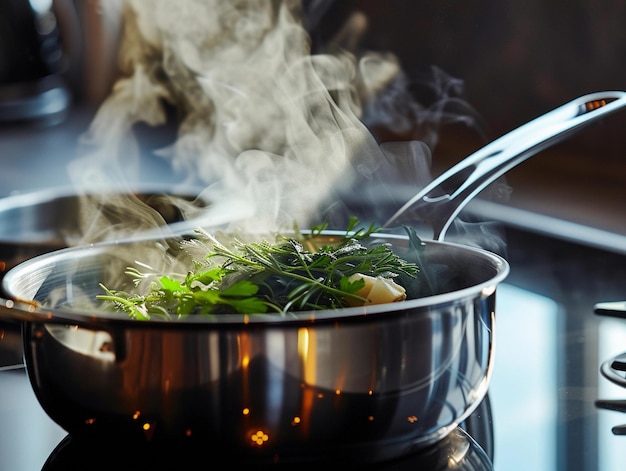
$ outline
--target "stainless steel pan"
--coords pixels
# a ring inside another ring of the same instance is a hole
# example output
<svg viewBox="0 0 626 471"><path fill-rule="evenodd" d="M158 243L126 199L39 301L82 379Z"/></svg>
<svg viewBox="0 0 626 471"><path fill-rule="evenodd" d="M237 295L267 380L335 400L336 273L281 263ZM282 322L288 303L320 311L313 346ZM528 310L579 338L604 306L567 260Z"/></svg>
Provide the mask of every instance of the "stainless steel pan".
<svg viewBox="0 0 626 471"><path fill-rule="evenodd" d="M129 211L120 212L118 208L120 204L129 205L139 205L150 208L154 211L153 225L167 225L172 231L185 220L181 210L181 200L199 209L206 208L210 203L200 198L201 188L188 188L184 191L171 185L158 185L135 185L130 188L113 189L85 194L81 193L70 187L52 188L0 198L0 278L12 267L34 256L81 243L81 239L89 238L89 242L101 241L115 233L115 224L140 227L141 221L128 218L133 214ZM104 233L86 235L89 230L88 224L94 226L96 218L82 214L89 211L103 214L107 222L107 229Z"/></svg>
<svg viewBox="0 0 626 471"><path fill-rule="evenodd" d="M5 275L4 286L14 300L0 301L2 314L23 321L25 361L33 388L45 412L69 432L82 436L114 436L124 440L199 443L212 453L225 453L247 459L284 461L326 457L374 461L403 455L442 439L472 412L486 395L492 365L496 285L508 274L508 264L495 254L455 244L431 241L426 243L421 262L425 269L416 284L408 288L416 299L394 304L341 310L293 313L286 317L274 315L220 315L213 318L194 317L183 321L133 321L120 314L100 312L94 302L100 282L123 288L120 277L129 262L128 253L163 252L163 240L108 243L62 250L28 260ZM408 244L403 236L381 236L401 254ZM176 256L176 240L167 240L168 255ZM420 290L434 283L434 294L424 295ZM35 300L42 305L20 302L16 299ZM329 240L340 235L328 233Z"/></svg>

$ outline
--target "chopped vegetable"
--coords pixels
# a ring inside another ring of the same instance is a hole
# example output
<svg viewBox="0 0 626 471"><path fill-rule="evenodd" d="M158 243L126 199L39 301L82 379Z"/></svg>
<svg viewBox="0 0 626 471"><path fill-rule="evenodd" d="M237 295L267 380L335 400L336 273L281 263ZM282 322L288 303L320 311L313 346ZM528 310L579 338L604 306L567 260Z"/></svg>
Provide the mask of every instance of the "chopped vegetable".
<svg viewBox="0 0 626 471"><path fill-rule="evenodd" d="M97 298L113 305L115 309L126 312L131 318L146 320L154 316L178 318L193 314L208 315L224 313L261 313L344 308L352 306L400 301L406 299L406 290L393 280L399 276L414 278L420 270L417 265L404 260L395 254L388 243L365 245L362 241L380 229L374 225L354 230L359 221L352 219L344 237L334 244L315 245L322 239L318 237L327 226L316 226L308 236L296 231L297 236L278 235L274 244L266 240L245 243L235 238L227 244L219 241L216 236L198 228L196 238L183 244L182 249L196 253L200 247L204 252L204 257L193 257L193 265L187 274L156 273L144 264L140 264L144 270L130 267L125 271L137 287L148 282L150 287L146 294L117 291L101 285L105 293Z"/></svg>
<svg viewBox="0 0 626 471"><path fill-rule="evenodd" d="M351 298L346 299L347 304L354 306L366 304L379 304L402 301L406 299L406 289L398 284L392 279L380 276L374 277L364 274L358 273L349 277L349 282L355 282L360 279L364 281L364 286L355 293L366 300L365 302Z"/></svg>

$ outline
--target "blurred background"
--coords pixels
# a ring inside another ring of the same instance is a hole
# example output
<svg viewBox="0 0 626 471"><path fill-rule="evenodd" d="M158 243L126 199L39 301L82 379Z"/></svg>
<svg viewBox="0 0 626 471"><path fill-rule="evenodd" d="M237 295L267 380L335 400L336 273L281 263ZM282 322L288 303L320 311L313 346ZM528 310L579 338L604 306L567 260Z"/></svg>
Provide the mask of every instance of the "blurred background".
<svg viewBox="0 0 626 471"><path fill-rule="evenodd" d="M433 173L437 174L488 142L538 116L581 95L604 90L624 90L626 86L626 36L623 31L626 4L618 0L597 1L592 0L566 1L519 0L445 1L423 2L401 1L342 1L335 4L341 18L347 11L360 9L367 14L369 28L363 39L363 45L373 49L394 51L399 57L408 76L413 80L417 96L427 103L428 95L423 86L433 66L462 81L462 95L476 112L477 127L468 127L466 123L453 123L442 128L437 146L433 149ZM513 206L626 235L626 113L618 113L533 157L507 173L506 180L512 191L508 203Z"/></svg>
<svg viewBox="0 0 626 471"><path fill-rule="evenodd" d="M543 1L539 0L444 0L420 2L409 0L347 0L335 1L304 1L306 10L314 13L308 25L315 48L337 36L351 19L358 18L358 44L352 44L353 49L389 52L397 56L414 99L427 106L437 98L439 86L453 86L452 92L472 119L446 122L438 131L438 139L432 144L434 176L504 133L576 97L596 91L626 89L626 36L623 31L626 5L622 0ZM122 29L119 0L2 0L0 8L0 196L64 183L64 163L72 157L75 143L110 90L118 74L117 50ZM505 175L510 194L505 206L626 235L626 132L626 113L619 112L521 164ZM143 176L152 180L162 180L166 171L160 160L148 166ZM409 139L416 137L409 128L400 133L379 133L380 140Z"/></svg>

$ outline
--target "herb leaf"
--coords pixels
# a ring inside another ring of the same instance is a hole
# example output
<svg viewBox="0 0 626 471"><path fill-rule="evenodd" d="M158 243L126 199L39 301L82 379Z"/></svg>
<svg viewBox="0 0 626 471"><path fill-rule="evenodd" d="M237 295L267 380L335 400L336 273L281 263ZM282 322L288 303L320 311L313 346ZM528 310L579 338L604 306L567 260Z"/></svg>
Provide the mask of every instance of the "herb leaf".
<svg viewBox="0 0 626 471"><path fill-rule="evenodd" d="M150 319L153 315L178 318L194 314L212 315L231 312L252 314L271 312L284 313L291 311L343 308L366 300L356 293L366 285L362 279L349 280L352 275L358 274L392 279L399 276L415 278L419 271L418 265L402 259L393 252L390 244L380 243L369 246L362 242L380 229L376 226L360 227L357 218L351 218L345 235L339 242L319 245L320 236L326 228L326 224L313 227L310 235L278 236L273 244L266 240L244 243L234 238L227 244L198 228L196 246L207 247L207 252L202 260L193 259L193 266L186 275L152 273L148 265L137 263L145 270L129 267L126 271L137 287L146 279L151 279L149 292L143 295L113 290L101 285L106 294L96 297L135 319Z"/></svg>

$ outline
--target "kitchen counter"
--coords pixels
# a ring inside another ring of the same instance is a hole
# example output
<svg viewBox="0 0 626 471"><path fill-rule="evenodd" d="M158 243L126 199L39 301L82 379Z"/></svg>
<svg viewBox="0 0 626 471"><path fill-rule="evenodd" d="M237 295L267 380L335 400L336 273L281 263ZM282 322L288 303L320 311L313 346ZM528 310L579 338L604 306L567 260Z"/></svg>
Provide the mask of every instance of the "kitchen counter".
<svg viewBox="0 0 626 471"><path fill-rule="evenodd" d="M74 107L69 112L66 120L58 124L50 125L31 123L0 124L0 197L15 194L54 188L64 188L72 185L68 170L68 164L79 156L78 142L87 130L95 112L87 107ZM142 151L140 165L135 174L128 174L128 183L140 182L150 184L177 183L176 177L165 160L155 156L151 151L158 143L159 136L146 136L141 139Z"/></svg>

